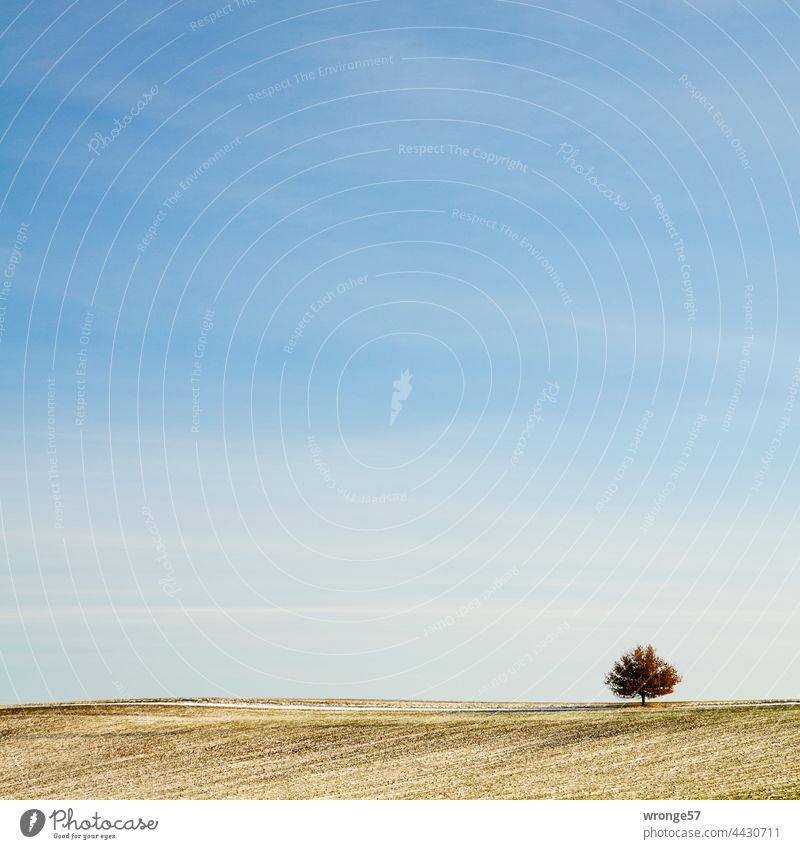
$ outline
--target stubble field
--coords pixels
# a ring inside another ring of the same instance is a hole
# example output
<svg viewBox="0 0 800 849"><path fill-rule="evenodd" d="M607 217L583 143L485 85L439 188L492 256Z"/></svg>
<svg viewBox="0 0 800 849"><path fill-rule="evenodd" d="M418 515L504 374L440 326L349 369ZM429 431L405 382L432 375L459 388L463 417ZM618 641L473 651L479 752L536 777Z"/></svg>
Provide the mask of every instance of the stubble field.
<svg viewBox="0 0 800 849"><path fill-rule="evenodd" d="M800 798L800 708L797 704L693 703L617 708L586 706L562 710L497 705L500 711L487 710L485 705L333 702L163 701L0 707L0 794L4 798L36 799L157 798L291 799L296 798L557 798L561 799Z"/></svg>

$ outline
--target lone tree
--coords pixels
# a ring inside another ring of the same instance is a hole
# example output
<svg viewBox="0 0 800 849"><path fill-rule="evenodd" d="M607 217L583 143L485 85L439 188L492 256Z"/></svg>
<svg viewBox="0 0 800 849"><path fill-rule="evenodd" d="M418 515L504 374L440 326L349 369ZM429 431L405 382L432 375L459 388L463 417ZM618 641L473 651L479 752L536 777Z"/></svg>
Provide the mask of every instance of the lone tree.
<svg viewBox="0 0 800 849"><path fill-rule="evenodd" d="M646 698L653 698L670 694L682 679L675 668L665 660L657 656L652 645L645 646L639 645L616 661L612 669L605 677L605 683L617 697L632 698L638 695L644 707Z"/></svg>

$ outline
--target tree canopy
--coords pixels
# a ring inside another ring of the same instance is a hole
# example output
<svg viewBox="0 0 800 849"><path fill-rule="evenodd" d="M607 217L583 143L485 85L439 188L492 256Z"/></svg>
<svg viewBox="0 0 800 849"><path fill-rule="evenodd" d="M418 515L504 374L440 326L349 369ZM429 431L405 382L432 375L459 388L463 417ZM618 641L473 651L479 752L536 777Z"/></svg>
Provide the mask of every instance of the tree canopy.
<svg viewBox="0 0 800 849"><path fill-rule="evenodd" d="M646 698L653 698L670 694L682 679L676 669L664 659L657 656L652 645L649 644L645 647L638 645L615 662L612 669L605 677L605 683L617 697L627 698L640 697L644 706Z"/></svg>

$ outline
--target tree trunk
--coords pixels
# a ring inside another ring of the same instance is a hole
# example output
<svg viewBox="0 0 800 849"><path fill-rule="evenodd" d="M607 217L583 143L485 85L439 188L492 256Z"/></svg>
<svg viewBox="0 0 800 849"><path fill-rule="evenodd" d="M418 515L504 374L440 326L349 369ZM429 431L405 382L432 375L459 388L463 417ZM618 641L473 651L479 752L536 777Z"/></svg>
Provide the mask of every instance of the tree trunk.
<svg viewBox="0 0 800 849"><path fill-rule="evenodd" d="M641 699L641 706L645 706L645 695L642 691L642 693L640 693Z"/></svg>

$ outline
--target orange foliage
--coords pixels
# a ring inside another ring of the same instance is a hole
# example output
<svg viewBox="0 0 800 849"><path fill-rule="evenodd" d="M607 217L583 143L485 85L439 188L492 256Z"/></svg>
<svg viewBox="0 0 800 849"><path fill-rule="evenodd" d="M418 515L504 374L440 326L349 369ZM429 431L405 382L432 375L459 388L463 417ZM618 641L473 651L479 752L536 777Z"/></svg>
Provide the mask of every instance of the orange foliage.
<svg viewBox="0 0 800 849"><path fill-rule="evenodd" d="M649 644L645 647L639 645L616 661L611 671L606 675L604 682L616 696L626 698L641 697L643 706L646 699L670 694L681 679L676 669L666 661L656 655L653 646Z"/></svg>

